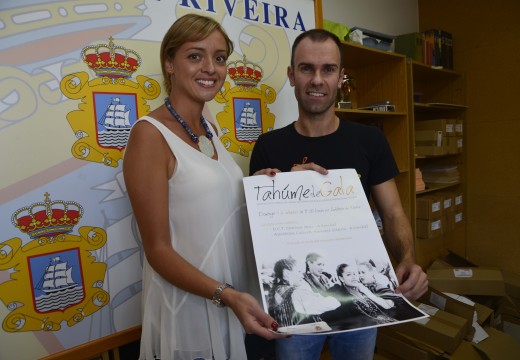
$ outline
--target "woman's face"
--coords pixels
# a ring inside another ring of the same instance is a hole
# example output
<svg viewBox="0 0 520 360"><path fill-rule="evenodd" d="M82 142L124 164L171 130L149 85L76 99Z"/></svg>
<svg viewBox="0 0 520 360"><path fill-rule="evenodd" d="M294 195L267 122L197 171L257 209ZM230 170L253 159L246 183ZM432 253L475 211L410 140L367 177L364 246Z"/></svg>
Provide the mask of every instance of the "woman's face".
<svg viewBox="0 0 520 360"><path fill-rule="evenodd" d="M209 36L202 40L193 42L184 43L177 51L174 58L166 61L166 68L172 75L171 79L172 83L172 92L175 98L180 96L187 97L193 101L198 102L206 102L213 99L222 86L225 80L227 71L227 44L223 35L218 30L214 30Z"/></svg>
<svg viewBox="0 0 520 360"><path fill-rule="evenodd" d="M283 273L283 277L285 281L286 281L291 285L295 285L302 281L303 277L303 273L295 266L294 265L292 269L284 269Z"/></svg>
<svg viewBox="0 0 520 360"><path fill-rule="evenodd" d="M342 274L340 277L340 281L347 286L355 287L358 286L359 282L359 277L358 273L356 269L351 267L345 267Z"/></svg>
<svg viewBox="0 0 520 360"><path fill-rule="evenodd" d="M359 273L359 278L362 283L366 285L367 284L371 284L375 282L375 278L373 272L368 266L364 265L358 265Z"/></svg>

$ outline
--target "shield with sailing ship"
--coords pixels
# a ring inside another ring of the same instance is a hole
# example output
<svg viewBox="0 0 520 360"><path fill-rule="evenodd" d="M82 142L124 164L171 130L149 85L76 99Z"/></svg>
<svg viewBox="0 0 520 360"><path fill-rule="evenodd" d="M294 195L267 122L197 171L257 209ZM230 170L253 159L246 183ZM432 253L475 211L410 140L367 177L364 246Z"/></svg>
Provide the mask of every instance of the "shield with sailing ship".
<svg viewBox="0 0 520 360"><path fill-rule="evenodd" d="M126 145L131 128L137 119L137 103L136 94L122 94L98 92L93 92L94 106L95 110L97 133L97 141L99 145L104 148L112 148L123 149Z"/></svg>
<svg viewBox="0 0 520 360"><path fill-rule="evenodd" d="M27 258L30 274L33 302L35 311L39 313L46 313L54 311L63 311L68 308L83 301L85 297L79 252L78 248L69 249L69 250L33 256Z"/></svg>

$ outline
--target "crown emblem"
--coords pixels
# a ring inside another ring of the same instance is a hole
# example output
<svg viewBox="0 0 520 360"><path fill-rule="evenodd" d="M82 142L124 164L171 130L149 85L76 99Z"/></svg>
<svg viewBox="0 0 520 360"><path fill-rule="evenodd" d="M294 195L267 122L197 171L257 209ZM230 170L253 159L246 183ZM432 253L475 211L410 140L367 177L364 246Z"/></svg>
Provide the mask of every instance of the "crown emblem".
<svg viewBox="0 0 520 360"><path fill-rule="evenodd" d="M82 51L82 58L89 68L93 70L97 76L101 77L118 78L129 78L137 69L141 63L141 58L135 51L127 49L121 46L114 45L113 38L109 37L109 45L105 44L91 45L85 47Z"/></svg>
<svg viewBox="0 0 520 360"><path fill-rule="evenodd" d="M237 85L245 87L252 87L256 86L263 76L263 69L259 65L252 63L247 62L245 54L242 60L238 60L228 63L228 73L230 77L235 83Z"/></svg>
<svg viewBox="0 0 520 360"><path fill-rule="evenodd" d="M52 238L58 235L71 232L74 227L79 221L83 214L83 207L76 202L59 200L55 201L51 201L49 193L44 193L45 201L35 203L17 210L12 216L12 222L15 227L19 228L20 231L29 235L31 239L46 237Z"/></svg>

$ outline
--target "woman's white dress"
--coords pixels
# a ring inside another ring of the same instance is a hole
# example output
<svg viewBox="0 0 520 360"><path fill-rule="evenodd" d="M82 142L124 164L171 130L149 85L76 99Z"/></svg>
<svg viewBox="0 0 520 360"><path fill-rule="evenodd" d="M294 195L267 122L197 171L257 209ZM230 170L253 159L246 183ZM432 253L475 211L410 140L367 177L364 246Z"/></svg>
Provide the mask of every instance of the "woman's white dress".
<svg viewBox="0 0 520 360"><path fill-rule="evenodd" d="M154 118L146 116L139 121L147 121L154 125L162 134L176 158L176 167L168 185L170 202L169 217L172 247L184 258L204 273L220 282L231 283L236 289L252 293L259 299L258 288L242 183L243 173L214 133L213 141L218 155L218 160L211 159L187 144ZM241 360L246 359L243 327L229 308L217 308L210 300L188 293L173 286L152 269L145 259L143 267L143 311L140 359L182 360L203 359L222 360L226 359Z"/></svg>

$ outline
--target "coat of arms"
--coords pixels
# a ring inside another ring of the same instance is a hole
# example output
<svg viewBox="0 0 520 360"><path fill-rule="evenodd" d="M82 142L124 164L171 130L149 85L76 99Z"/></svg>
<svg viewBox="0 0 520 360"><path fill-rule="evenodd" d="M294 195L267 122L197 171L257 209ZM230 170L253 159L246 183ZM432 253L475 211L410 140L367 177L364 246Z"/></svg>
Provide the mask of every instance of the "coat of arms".
<svg viewBox="0 0 520 360"><path fill-rule="evenodd" d="M261 84L260 89L257 87L263 76L262 68L258 65L247 61L245 54L242 59L228 63L228 75L235 82L236 86L231 88L229 81L224 83L224 90L216 95L215 100L220 103L226 103L225 109L216 116L223 133L220 139L228 151L247 157L252 149L259 135L273 129L275 118L267 106L276 100L276 91L268 85Z"/></svg>
<svg viewBox="0 0 520 360"><path fill-rule="evenodd" d="M107 264L96 261L95 251L104 246L107 239L105 230L96 227L84 226L79 229L79 235L72 235L73 230L83 215L83 207L75 201L52 200L47 192L44 201L20 208L12 214L12 224L31 239L23 246L21 238L13 238L0 243L0 270L6 270L10 275L10 280L0 284L0 299L8 309L9 313L2 322L2 327L6 332L45 331L59 331L64 320L68 326L73 326L108 304L110 296L103 288Z"/></svg>
<svg viewBox="0 0 520 360"><path fill-rule="evenodd" d="M107 166L117 167L123 155L132 125L142 116L148 112L149 108L147 101L157 98L161 91L158 82L146 76L137 76L134 82L131 77L141 64L141 57L134 51L118 45L110 38L108 44L89 45L82 50L82 59L96 75L96 79L90 80L86 72L73 73L64 77L60 84L62 93L69 98L82 100L78 110L70 112L67 117L70 124L77 138L71 150L73 155L77 158L93 162L102 163Z"/></svg>

